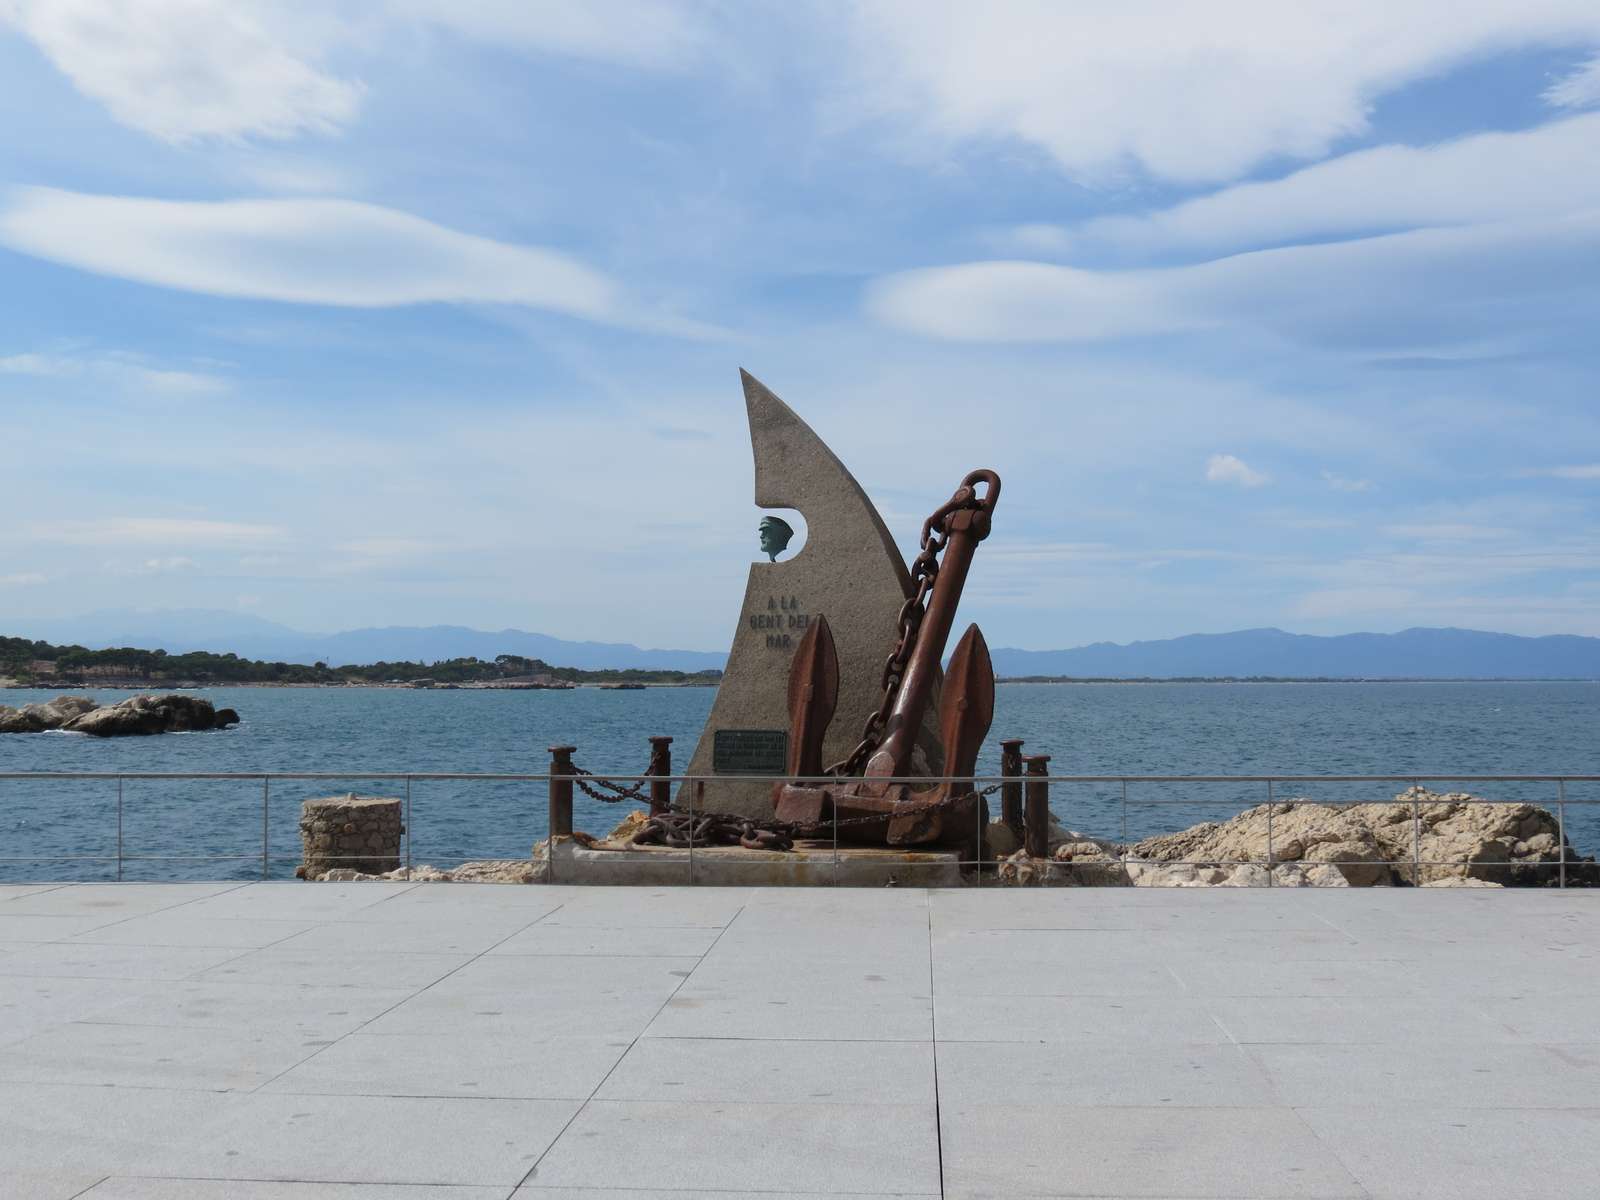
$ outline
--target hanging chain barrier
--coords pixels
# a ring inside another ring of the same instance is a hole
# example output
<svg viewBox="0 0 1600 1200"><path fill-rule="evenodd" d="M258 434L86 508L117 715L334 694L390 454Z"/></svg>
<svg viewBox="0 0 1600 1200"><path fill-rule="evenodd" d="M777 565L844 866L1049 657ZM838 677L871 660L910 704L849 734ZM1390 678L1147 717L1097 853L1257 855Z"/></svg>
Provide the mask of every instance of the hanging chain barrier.
<svg viewBox="0 0 1600 1200"><path fill-rule="evenodd" d="M792 849L796 839L813 838L833 830L884 821L879 814L810 823L785 822L774 819L757 820L737 814L709 812L673 802L668 812L652 814L630 838L635 845L659 844L679 849L693 845L739 845L745 848L784 851ZM627 788L572 763L573 780L586 795L603 803L650 803L648 777ZM895 815L924 813L950 807L972 794L984 797L997 793L1002 785L995 784L983 789L943 796L935 801L901 805Z"/></svg>
<svg viewBox="0 0 1600 1200"><path fill-rule="evenodd" d="M883 695L879 707L867 718L860 741L845 761L827 768L830 775L859 776L882 740L886 723L896 701L926 610L927 602L938 577L941 556L948 542L951 519L960 511L981 509L985 506L973 486L964 484L924 522L920 539L920 550L910 569L914 594L903 604L898 616L899 638L885 665L882 676Z"/></svg>
<svg viewBox="0 0 1600 1200"><path fill-rule="evenodd" d="M575 781L580 789L591 798L604 803L616 803L626 801L648 803L649 779L643 779L630 787L624 787L605 778L596 776L592 773L574 764L573 768Z"/></svg>

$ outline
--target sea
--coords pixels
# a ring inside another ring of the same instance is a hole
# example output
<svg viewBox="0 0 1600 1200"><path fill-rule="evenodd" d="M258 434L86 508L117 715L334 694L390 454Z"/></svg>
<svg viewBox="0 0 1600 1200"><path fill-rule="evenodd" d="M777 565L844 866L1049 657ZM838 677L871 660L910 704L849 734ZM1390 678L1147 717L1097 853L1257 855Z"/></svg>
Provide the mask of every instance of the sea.
<svg viewBox="0 0 1600 1200"><path fill-rule="evenodd" d="M1355 683L1003 683L997 688L996 717L978 771L999 773L999 738L1023 737L1026 753L1049 754L1052 775L1391 775L1395 783L1279 783L1273 798L1354 801L1392 799L1413 776L1493 774L1600 775L1600 682L1359 682ZM107 739L60 733L0 735L0 774L198 772L544 773L553 744L576 744L575 762L594 773L644 771L649 734L670 735L679 772L687 763L716 693L710 688L532 691L223 687L193 692L242 714L241 725L225 731ZM298 815L303 799L336 793L403 795L405 783L356 777L339 781L40 779L0 777L0 880L113 879L131 880L288 878L299 861ZM445 867L470 859L525 858L547 831L546 785L541 782L418 780L410 784L411 861ZM1268 799L1266 783L1112 783L1053 784L1050 805L1061 822L1093 836L1127 840L1225 818ZM1600 853L1600 783L1566 785L1568 837L1582 855ZM1454 784L1444 780L1428 786L1558 807L1555 783ZM625 810L577 795L575 827L603 835ZM14 706L53 698L49 690L8 690L0 702ZM106 704L134 693L98 689L87 694Z"/></svg>

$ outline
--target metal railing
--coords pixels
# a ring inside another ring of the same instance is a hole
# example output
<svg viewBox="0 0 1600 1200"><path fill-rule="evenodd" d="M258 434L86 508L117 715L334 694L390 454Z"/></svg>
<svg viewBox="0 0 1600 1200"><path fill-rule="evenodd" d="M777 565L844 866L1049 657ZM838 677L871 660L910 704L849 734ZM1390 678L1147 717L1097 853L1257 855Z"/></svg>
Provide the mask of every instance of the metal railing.
<svg viewBox="0 0 1600 1200"><path fill-rule="evenodd" d="M28 854L0 844L0 864L108 864L120 881L129 863L260 863L259 878L274 878L273 863L299 861L300 854L274 853L271 815L274 789L296 782L392 784L404 809L400 858L408 873L415 867L413 787L421 783L514 784L543 785L547 800L542 828L535 806L521 837L562 836L573 831L573 786L580 778L614 784L619 807L633 803L657 812L673 807L692 812L716 807L714 802L682 803L685 792L714 785L837 782L833 777L674 775L664 760L653 760L654 773L575 774L568 748L561 747L545 773L390 772L0 772L0 813L6 806L5 790L17 782L115 783L114 852L98 854ZM999 823L1008 826L1031 858L1048 861L1052 788L1109 787L1117 790L1123 843L1127 843L1129 809L1265 806L1265 858L1146 861L1122 853L1114 861L1125 867L1265 867L1263 887L1278 885L1274 868L1299 864L1276 859L1274 823L1286 784L1320 788L1331 785L1531 785L1549 788L1548 804L1554 808L1559 855L1554 865L1554 886L1589 882L1596 875L1592 860L1579 857L1568 845L1568 810L1575 807L1591 815L1600 805L1600 788L1593 797L1571 797L1569 784L1600 784L1600 775L1417 773L1322 775L1300 774L1210 775L1048 775L1045 755L1025 760L1008 752L1002 759L1002 774L974 776L957 781L938 776L883 780L929 786L946 781L967 784L984 795L1001 794ZM228 854L150 854L128 849L125 839L126 785L165 781L221 781L260 785L261 842L259 851ZM1342 809L1361 804L1411 803L1412 853L1409 861L1389 865L1410 868L1410 883L1420 883L1424 868L1478 866L1486 871L1528 869L1526 862L1472 864L1422 858L1422 807L1432 801L1414 793L1409 800L1384 798L1329 801L1294 795L1293 801ZM1198 784L1261 789L1260 801L1130 798L1129 785L1162 787ZM810 843L812 853L831 857L835 882L852 846L833 832ZM982 884L992 860L963 856L953 861ZM979 845L987 828L987 804L978 804L971 846ZM1477 805L1520 805L1538 801L1473 796L1466 802ZM687 846L685 882L698 883L693 838ZM1055 798L1065 824L1071 825L1072 799L1058 791ZM1316 866L1371 867L1370 859L1317 861ZM547 882L574 882L559 878L553 851L544 877ZM669 796L678 787L680 803L672 806Z"/></svg>

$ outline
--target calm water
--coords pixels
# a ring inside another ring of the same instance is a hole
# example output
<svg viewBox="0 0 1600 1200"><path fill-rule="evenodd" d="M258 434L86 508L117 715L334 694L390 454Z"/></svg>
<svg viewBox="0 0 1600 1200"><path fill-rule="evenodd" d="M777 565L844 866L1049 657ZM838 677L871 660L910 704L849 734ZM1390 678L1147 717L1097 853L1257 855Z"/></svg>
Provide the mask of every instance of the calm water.
<svg viewBox="0 0 1600 1200"><path fill-rule="evenodd" d="M998 771L998 737L1023 737L1029 753L1051 753L1054 774L1365 774L1414 772L1600 774L1600 685L1589 683L1410 683L1406 684L1010 684L999 687L995 727L979 771ZM562 741L578 744L577 761L591 770L641 771L648 758L647 734L672 734L682 770L714 698L712 689L489 691L217 688L201 694L242 714L243 724L232 731L103 740L64 734L0 735L0 771L338 771L539 773L547 766L546 746ZM262 785L231 781L128 781L122 798L124 854L237 856L202 862L128 861L124 878L261 876ZM0 860L0 878L100 878L114 876L114 866L85 859L116 854L116 783L0 780ZM546 824L544 784L438 782L412 784L414 861L448 866L467 858L524 857ZM1265 785L1130 785L1126 805L1119 785L1056 786L1051 805L1068 825L1102 837L1142 836L1224 817L1265 799ZM289 875L299 860L298 809L303 798L348 790L397 794L396 784L284 782L270 789L267 824L272 875ZM1571 840L1586 855L1600 849L1600 807L1572 806L1568 815ZM1398 785L1321 785L1313 799L1381 799L1401 789ZM577 827L604 833L621 814L578 795ZM1474 789L1498 797L1554 804L1554 785L1526 784ZM49 691L0 691L0 703L16 705L52 697ZM1568 800L1600 801L1600 785L1572 785ZM92 693L103 703L131 694L106 690Z"/></svg>

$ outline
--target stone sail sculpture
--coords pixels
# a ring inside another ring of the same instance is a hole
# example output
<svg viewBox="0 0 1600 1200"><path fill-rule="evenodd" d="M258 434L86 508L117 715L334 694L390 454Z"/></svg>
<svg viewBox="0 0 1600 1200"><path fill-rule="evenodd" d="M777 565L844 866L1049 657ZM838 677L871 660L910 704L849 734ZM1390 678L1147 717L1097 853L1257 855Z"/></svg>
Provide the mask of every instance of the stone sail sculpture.
<svg viewBox="0 0 1600 1200"><path fill-rule="evenodd" d="M827 445L780 398L749 373L741 371L754 456L755 502L760 509L796 509L806 518L807 538L800 552L788 561L753 562L722 684L686 774L719 777L703 786L684 785L678 800L713 810L770 818L773 803L770 776L783 774L789 717L786 696L789 666L796 646L817 614L827 616L837 650L840 674L837 713L824 746L824 763L842 761L854 747L866 717L879 705L883 665L897 637L897 615L911 591L910 575L891 535L865 492ZM931 715L918 738L917 773L938 774L940 750Z"/></svg>

